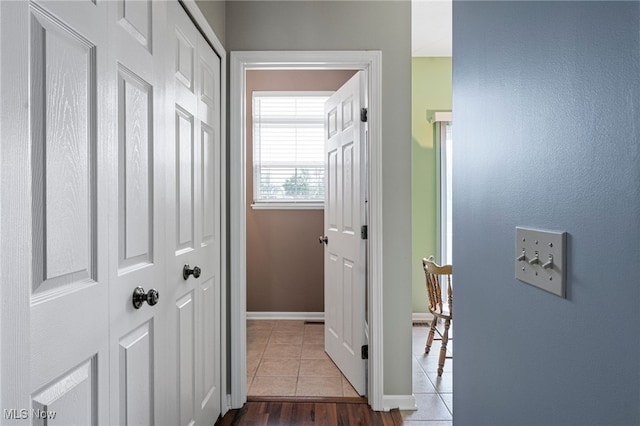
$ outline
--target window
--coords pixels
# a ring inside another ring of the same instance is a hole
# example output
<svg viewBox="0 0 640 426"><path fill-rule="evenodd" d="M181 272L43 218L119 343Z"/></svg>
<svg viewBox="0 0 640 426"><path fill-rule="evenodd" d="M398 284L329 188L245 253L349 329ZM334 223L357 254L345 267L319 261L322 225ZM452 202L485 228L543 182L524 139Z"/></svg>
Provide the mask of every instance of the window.
<svg viewBox="0 0 640 426"><path fill-rule="evenodd" d="M441 250L441 260L443 264L452 264L452 230L453 226L452 205L452 192L453 188L452 183L453 174L452 149L452 126L451 122L440 122L441 150L441 154L440 158L441 166L440 178L441 234L441 239L442 243Z"/></svg>
<svg viewBox="0 0 640 426"><path fill-rule="evenodd" d="M323 208L324 198L324 104L332 92L253 92L253 158L254 208Z"/></svg>
<svg viewBox="0 0 640 426"><path fill-rule="evenodd" d="M452 264L452 233L453 227L452 204L452 194L453 190L452 181L453 177L452 136L452 112L428 111L428 119L434 125L436 146L436 159L437 223L438 232L437 240L440 264Z"/></svg>

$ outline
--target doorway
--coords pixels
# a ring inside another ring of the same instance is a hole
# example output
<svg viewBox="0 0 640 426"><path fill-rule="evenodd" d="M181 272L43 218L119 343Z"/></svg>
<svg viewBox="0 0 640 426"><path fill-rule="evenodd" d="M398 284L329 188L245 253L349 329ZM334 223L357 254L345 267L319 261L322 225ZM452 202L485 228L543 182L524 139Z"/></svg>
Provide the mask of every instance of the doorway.
<svg viewBox="0 0 640 426"><path fill-rule="evenodd" d="M324 174L323 155L324 139L323 110L326 99L354 74L353 70L247 70L246 75L246 136L245 140L246 158L246 201L247 265L247 319L282 319L323 320L323 298L324 271L323 266L323 245L318 243L318 236L323 235L324 205Z"/></svg>
<svg viewBox="0 0 640 426"><path fill-rule="evenodd" d="M368 89L371 125L369 130L368 185L371 196L369 203L369 226L371 231L381 229L381 203L376 194L380 194L380 147L381 131L378 119L380 108L380 79L381 53L370 52L237 52L231 54L231 141L238 141L230 146L230 162L240 166L232 171L230 176L231 234L231 319L231 359L238 361L231 364L231 407L240 407L246 400L247 393L246 372L246 293L247 254L246 239L246 129L246 71L256 69L307 69L324 70L339 69L366 70L369 77ZM368 281L367 297L369 333L368 396L373 409L382 409L382 354L381 281L380 258L381 252L380 233L369 239L369 255L367 271Z"/></svg>
<svg viewBox="0 0 640 426"><path fill-rule="evenodd" d="M355 74L354 70L293 70L247 70L245 77L246 87L246 216L247 294L247 392L249 400L268 397L343 397L345 388L350 396L357 395L324 351L324 245L318 242L318 236L324 235L325 194L324 139L324 106L329 97Z"/></svg>

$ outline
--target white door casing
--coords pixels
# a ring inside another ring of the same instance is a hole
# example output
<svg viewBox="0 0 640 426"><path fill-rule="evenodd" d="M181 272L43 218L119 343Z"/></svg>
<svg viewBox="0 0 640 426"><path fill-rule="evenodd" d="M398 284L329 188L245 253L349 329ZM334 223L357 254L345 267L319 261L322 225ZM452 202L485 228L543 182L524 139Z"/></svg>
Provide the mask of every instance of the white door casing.
<svg viewBox="0 0 640 426"><path fill-rule="evenodd" d="M363 224L364 200L361 193L362 173L365 167L365 123L360 120L360 110L365 107L364 93L366 85L364 71L359 71L325 102L325 211L324 216L325 244L325 350L360 395L366 395L366 361L361 358L361 347L366 344L365 323L365 269L366 251L360 232Z"/></svg>
<svg viewBox="0 0 640 426"><path fill-rule="evenodd" d="M165 48L170 53L167 57L167 66L170 71L167 78L167 135L169 135L167 173L167 241L169 257L167 262L168 296L167 314L169 334L173 340L168 347L168 355L172 360L171 365L179 365L178 369L169 373L178 393L177 398L169 404L177 404L175 411L178 417L170 420L176 425L207 424L220 413L220 326L221 322L220 203L221 120L220 115L220 60L191 22L178 3L169 4L167 16L170 33ZM183 270L187 264L191 270L197 267L201 270L184 278Z"/></svg>
<svg viewBox="0 0 640 426"><path fill-rule="evenodd" d="M382 76L382 53L378 51L245 51L230 53L230 139L239 142L230 145L230 164L235 165L230 171L229 215L230 229L230 277L233 284L230 288L230 327L232 337L230 351L231 391L230 408L240 408L246 400L246 206L245 166L246 142L245 134L246 124L245 108L246 90L245 77L247 69L339 69L366 70L369 113L367 191L369 195L367 204L369 233L366 274L368 283L367 306L369 352L367 393L369 403L374 410L385 410L383 378L383 316L382 285L383 268L382 255L382 206L381 153L382 133L380 112L381 108Z"/></svg>
<svg viewBox="0 0 640 426"><path fill-rule="evenodd" d="M193 169L206 162L199 198L210 200L198 206L207 218L199 248L210 269L201 277L192 329L200 341L194 344L194 364L169 356L177 349L170 334L175 313L168 289L173 283L165 277L174 253L166 229L174 218L164 212L177 207L167 191L164 177L176 160L167 157L176 138L166 136L167 103L176 104L163 93L168 81L174 82L174 65L167 67L166 57L176 58L164 46L167 40L165 6L178 6L177 2L126 1L120 2L19 2L0 2L0 208L0 291L4 305L0 312L1 351L0 396L1 424L23 424L28 417L35 424L44 424L46 415L50 424L177 424L177 406L176 361L195 370L193 411L187 415L198 424L210 424L220 412L220 293L220 143L221 137L220 62L211 49L202 54L212 73L194 71L206 82L198 119L211 127L211 138L202 140L204 160L193 158ZM131 302L133 289L136 285L160 290L159 305L134 309ZM206 302L215 309L200 309Z"/></svg>

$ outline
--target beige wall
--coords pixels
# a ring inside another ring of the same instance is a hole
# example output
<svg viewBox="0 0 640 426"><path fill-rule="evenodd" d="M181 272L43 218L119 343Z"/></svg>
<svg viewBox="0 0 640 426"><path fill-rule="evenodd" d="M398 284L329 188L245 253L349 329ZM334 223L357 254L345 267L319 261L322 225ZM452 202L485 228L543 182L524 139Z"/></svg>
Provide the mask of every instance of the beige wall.
<svg viewBox="0 0 640 426"><path fill-rule="evenodd" d="M324 312L324 247L318 243L318 236L323 234L324 221L323 210L255 210L250 207L253 201L252 95L253 91L277 90L298 91L335 91L354 74L354 71L248 71L246 80L247 94L247 168L247 201L247 312Z"/></svg>

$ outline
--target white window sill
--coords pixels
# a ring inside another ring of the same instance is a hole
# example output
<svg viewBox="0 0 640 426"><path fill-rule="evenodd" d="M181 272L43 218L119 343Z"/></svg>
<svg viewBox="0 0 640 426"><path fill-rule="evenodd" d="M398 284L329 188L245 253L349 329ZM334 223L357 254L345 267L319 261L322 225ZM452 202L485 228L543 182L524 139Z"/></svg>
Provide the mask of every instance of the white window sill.
<svg viewBox="0 0 640 426"><path fill-rule="evenodd" d="M276 202L269 202L267 203L257 203L251 204L251 208L255 210L324 210L324 203L298 203Z"/></svg>

